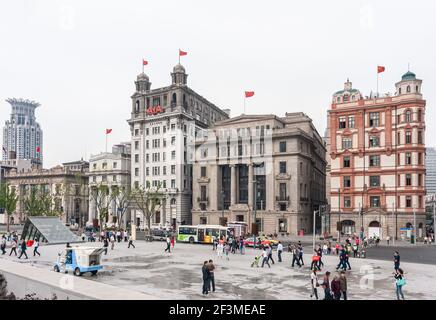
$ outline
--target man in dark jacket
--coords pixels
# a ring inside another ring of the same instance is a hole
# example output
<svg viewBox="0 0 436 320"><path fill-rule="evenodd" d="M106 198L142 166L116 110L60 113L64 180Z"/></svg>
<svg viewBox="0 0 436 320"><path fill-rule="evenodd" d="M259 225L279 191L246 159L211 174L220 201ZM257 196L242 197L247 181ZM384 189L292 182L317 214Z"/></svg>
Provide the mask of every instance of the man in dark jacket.
<svg viewBox="0 0 436 320"><path fill-rule="evenodd" d="M398 251L395 251L394 256L394 268L396 272L400 267L400 255Z"/></svg>
<svg viewBox="0 0 436 320"><path fill-rule="evenodd" d="M341 290L339 277L337 276L335 276L333 280L331 282L331 290L333 293L335 301L336 300L340 300L341 294Z"/></svg>
<svg viewBox="0 0 436 320"><path fill-rule="evenodd" d="M26 252L27 248L25 240L23 240L20 245L21 252L19 256L18 257L19 260L23 254L25 255L25 259L28 259L27 253Z"/></svg>
<svg viewBox="0 0 436 320"><path fill-rule="evenodd" d="M212 287L212 291L215 292L215 286L214 275L214 271L215 267L213 263L213 260L211 259L208 264L209 274L209 290L211 286Z"/></svg>
<svg viewBox="0 0 436 320"><path fill-rule="evenodd" d="M210 278L210 274L208 266L208 261L204 261L204 263L202 269L203 285L203 289L202 294L208 294L209 290Z"/></svg>
<svg viewBox="0 0 436 320"><path fill-rule="evenodd" d="M344 271L341 271L340 276L339 283L340 281L340 290L342 294L343 300L347 300L347 279Z"/></svg>

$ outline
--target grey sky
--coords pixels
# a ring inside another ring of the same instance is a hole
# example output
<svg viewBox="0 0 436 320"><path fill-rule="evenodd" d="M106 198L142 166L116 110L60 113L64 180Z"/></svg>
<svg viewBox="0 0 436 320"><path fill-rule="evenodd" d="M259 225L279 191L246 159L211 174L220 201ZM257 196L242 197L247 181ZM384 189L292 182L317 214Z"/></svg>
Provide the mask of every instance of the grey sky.
<svg viewBox="0 0 436 320"><path fill-rule="evenodd" d="M387 71L380 76L380 92L394 92L394 84L409 67L423 81L423 94L427 101L427 146L434 146L435 127L436 71L435 57L436 3L432 1L286 1L228 0L214 1L186 0L182 1L44 0L0 1L0 123L2 127L10 112L10 107L4 100L9 97L20 97L38 101L43 105L37 110L37 118L44 131L44 147L45 167L49 167L103 151L105 146L105 128L113 128L109 144L130 140L130 131L126 121L130 114L130 97L134 89L133 82L140 71L142 56L150 61L145 71L150 77L153 88L169 84L172 67L177 63L179 46L189 54L181 60L189 75L187 84L221 108L231 108L233 117L243 112L243 90L250 89L257 93L247 101L247 113L274 113L282 116L285 112L304 111L312 118L319 132L323 135L326 125L326 114L333 92L342 89L347 76L365 96L376 88L376 65L385 65Z"/></svg>

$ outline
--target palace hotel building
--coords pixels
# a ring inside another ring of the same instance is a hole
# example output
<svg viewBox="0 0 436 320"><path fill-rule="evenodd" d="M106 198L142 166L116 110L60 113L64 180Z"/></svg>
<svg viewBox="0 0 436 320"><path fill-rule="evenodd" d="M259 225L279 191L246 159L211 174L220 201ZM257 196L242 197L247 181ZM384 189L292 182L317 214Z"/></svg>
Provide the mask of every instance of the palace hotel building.
<svg viewBox="0 0 436 320"><path fill-rule="evenodd" d="M347 80L344 89L335 93L328 114L328 133L327 146L330 168L329 177L330 191L330 221L327 227L333 235L339 230L346 234L363 232L366 236L377 235L381 237L402 237L415 226L418 237L425 232L425 176L426 172L425 161L425 110L426 102L423 98L421 91L422 80L417 79L415 74L408 71L396 85L395 95L363 97L360 91L352 87L352 83Z"/></svg>

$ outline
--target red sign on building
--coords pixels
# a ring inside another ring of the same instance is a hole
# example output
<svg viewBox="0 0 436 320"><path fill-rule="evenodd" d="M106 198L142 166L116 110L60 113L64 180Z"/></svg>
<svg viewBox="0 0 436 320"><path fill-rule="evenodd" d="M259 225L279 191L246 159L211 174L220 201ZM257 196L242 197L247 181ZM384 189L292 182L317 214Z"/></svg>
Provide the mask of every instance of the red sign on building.
<svg viewBox="0 0 436 320"><path fill-rule="evenodd" d="M158 105L159 106L156 106L148 107L146 111L147 115L155 115L161 113L165 112L164 111L162 107Z"/></svg>

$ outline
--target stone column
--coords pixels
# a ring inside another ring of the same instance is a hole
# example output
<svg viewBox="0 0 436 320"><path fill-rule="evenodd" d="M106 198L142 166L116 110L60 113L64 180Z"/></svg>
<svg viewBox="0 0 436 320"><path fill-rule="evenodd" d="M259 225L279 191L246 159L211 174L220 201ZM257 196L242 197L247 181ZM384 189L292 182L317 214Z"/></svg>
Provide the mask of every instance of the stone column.
<svg viewBox="0 0 436 320"><path fill-rule="evenodd" d="M253 180L254 176L253 163L249 163L248 166L248 204L249 208L253 208Z"/></svg>
<svg viewBox="0 0 436 320"><path fill-rule="evenodd" d="M230 165L231 171L231 205L235 205L236 203L236 169L235 165Z"/></svg>

